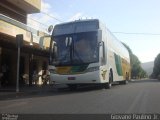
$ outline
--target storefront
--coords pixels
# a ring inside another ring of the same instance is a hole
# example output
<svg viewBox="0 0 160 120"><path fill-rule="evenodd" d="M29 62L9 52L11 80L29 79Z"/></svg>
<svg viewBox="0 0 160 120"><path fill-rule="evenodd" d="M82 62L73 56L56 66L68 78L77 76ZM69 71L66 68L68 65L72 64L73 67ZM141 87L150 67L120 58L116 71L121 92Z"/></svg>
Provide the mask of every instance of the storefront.
<svg viewBox="0 0 160 120"><path fill-rule="evenodd" d="M38 47L39 45L34 43L32 46L28 45L23 45L21 49L20 62L20 71L19 78L20 85L25 85L29 84L31 85L42 84L41 77L43 69L44 70L46 70L48 65L49 51L41 49L42 48ZM17 52L16 39L13 37L8 36L1 34L0 35L0 64L1 86L12 86L16 84L17 72ZM35 74L38 75L37 80L35 80L34 76Z"/></svg>
<svg viewBox="0 0 160 120"><path fill-rule="evenodd" d="M20 60L20 71L19 78L20 85L30 85L41 84L42 82L41 77L39 77L43 74L43 70L47 69L48 64L49 52L48 48L46 48L50 45L48 40L46 44L45 42L44 49L41 48L39 44L40 37L44 36L47 34L33 28L29 27L26 25L27 21L27 14L38 13L40 12L41 6L41 0L18 0L14 1L10 0L6 0L8 1L4 1L0 2L0 55L0 85L5 86L12 86L16 85L17 73L17 53L16 35L19 34L23 34L23 45L21 49ZM34 76L38 76L36 78L36 80Z"/></svg>

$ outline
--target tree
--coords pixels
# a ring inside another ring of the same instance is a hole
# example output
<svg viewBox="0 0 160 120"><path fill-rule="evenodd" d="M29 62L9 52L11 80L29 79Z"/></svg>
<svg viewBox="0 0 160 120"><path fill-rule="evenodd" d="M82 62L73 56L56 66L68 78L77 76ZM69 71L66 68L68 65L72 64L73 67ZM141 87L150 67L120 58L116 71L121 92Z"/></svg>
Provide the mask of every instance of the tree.
<svg viewBox="0 0 160 120"><path fill-rule="evenodd" d="M154 61L154 65L153 72L151 76L153 77L151 78L158 78L158 77L160 74L160 52L155 59Z"/></svg>
<svg viewBox="0 0 160 120"><path fill-rule="evenodd" d="M131 72L131 78L143 78L147 76L146 72L145 72L141 66L141 63L136 55L134 55L132 51L129 47L129 46L124 43L122 43L126 48L128 50L130 58Z"/></svg>

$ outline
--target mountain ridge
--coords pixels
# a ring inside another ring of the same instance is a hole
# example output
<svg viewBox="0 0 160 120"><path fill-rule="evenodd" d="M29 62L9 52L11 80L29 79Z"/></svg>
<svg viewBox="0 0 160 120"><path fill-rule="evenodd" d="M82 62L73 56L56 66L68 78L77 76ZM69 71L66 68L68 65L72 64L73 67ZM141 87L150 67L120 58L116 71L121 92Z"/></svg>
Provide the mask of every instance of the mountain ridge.
<svg viewBox="0 0 160 120"><path fill-rule="evenodd" d="M149 61L151 62L147 62L141 63L141 67L145 70L149 77L151 74L152 74L154 65L154 61Z"/></svg>

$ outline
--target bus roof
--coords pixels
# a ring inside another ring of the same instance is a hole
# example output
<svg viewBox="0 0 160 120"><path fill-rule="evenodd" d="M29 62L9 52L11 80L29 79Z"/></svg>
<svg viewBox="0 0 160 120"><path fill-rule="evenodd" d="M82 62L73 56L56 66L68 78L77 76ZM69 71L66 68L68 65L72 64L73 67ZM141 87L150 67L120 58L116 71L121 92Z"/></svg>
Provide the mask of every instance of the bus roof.
<svg viewBox="0 0 160 120"><path fill-rule="evenodd" d="M65 34L69 34L81 32L97 31L98 28L99 30L99 20L97 19L87 19L85 20L78 20L70 22L68 22L60 24L55 25L53 32L53 36L61 35Z"/></svg>

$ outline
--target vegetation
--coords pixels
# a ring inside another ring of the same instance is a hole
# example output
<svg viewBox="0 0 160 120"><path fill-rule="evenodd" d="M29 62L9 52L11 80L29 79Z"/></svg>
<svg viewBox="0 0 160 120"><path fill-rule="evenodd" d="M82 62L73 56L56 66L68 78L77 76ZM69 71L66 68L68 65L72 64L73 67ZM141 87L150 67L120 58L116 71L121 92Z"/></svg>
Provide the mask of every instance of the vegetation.
<svg viewBox="0 0 160 120"><path fill-rule="evenodd" d="M151 76L152 78L156 78L160 79L160 52L155 59L154 61L154 65L153 72Z"/></svg>
<svg viewBox="0 0 160 120"><path fill-rule="evenodd" d="M131 78L143 78L147 77L147 75L146 70L145 72L141 66L141 63L136 55L134 55L132 51L129 47L129 46L124 43L123 44L127 49L129 52L130 57L131 71Z"/></svg>

